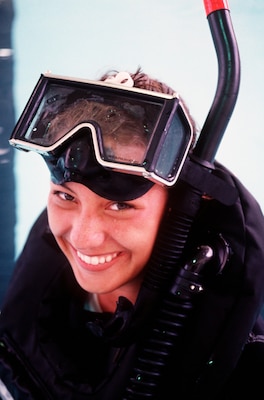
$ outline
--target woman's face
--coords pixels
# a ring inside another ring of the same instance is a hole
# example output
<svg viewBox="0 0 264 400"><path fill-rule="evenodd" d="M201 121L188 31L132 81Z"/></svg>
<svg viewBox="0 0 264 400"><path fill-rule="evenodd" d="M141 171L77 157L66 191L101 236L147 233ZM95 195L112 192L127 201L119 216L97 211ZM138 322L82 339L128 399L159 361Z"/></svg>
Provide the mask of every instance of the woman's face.
<svg viewBox="0 0 264 400"><path fill-rule="evenodd" d="M75 276L80 286L88 292L101 294L114 293L125 296L134 302L142 279L142 271L150 256L168 197L167 190L161 186L156 184L144 195L132 201L120 202L108 200L99 196L80 183L70 182L62 185L51 184L48 202L48 212L50 227L61 249L69 260Z"/></svg>

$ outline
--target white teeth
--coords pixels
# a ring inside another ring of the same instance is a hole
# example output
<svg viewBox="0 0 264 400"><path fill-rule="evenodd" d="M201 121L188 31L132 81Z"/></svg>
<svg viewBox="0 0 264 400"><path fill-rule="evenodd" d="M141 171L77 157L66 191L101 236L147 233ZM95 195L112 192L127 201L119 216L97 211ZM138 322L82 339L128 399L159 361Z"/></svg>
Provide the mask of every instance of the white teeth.
<svg viewBox="0 0 264 400"><path fill-rule="evenodd" d="M91 256L85 255L77 251L77 254L80 259L86 263L89 264L93 265L104 264L104 263L112 261L117 255L117 253L110 254L105 256Z"/></svg>

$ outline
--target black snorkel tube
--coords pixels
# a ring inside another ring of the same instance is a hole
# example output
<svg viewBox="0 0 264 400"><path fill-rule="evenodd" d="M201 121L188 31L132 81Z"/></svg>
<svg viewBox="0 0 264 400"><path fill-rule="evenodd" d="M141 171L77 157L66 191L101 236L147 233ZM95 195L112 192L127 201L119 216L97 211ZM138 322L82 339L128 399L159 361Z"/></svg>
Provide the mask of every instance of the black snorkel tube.
<svg viewBox="0 0 264 400"><path fill-rule="evenodd" d="M206 13L218 59L218 82L214 100L202 129L193 153L197 158L211 162L213 161L235 106L238 95L240 82L240 61L238 48L233 29L227 2L226 0L204 0L204 4Z"/></svg>
<svg viewBox="0 0 264 400"><path fill-rule="evenodd" d="M149 312L149 305L153 303L153 316L154 322L151 326L151 331L144 341L136 361L122 400L155 398L158 386L172 348L177 348L178 339L182 332L193 305L193 298L203 289L200 277L200 273L211 256L209 247L200 248L193 258L182 267L182 258L193 223L200 209L202 200L205 195L215 199L227 205L233 204L236 199L236 192L223 181L212 174L214 158L235 106L238 94L240 81L240 61L238 48L232 25L229 9L226 0L204 0L205 9L215 47L218 60L218 83L214 99L196 145L185 164L176 188L177 192L176 203L172 205L170 212L162 226L148 266L147 272L135 306L134 324L135 328L132 332L136 336L136 326L139 321L141 325L146 325ZM227 256L223 249L223 256L219 263L220 269L224 266Z"/></svg>

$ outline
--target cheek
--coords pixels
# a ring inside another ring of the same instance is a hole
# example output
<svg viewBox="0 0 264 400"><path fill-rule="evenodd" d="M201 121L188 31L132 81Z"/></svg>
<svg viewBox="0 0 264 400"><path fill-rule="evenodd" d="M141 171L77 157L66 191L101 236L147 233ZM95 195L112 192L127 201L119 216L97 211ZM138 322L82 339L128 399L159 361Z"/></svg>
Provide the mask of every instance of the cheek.
<svg viewBox="0 0 264 400"><path fill-rule="evenodd" d="M160 206L149 210L149 211L145 216L144 220L142 220L138 227L138 233L137 237L138 243L138 248L148 259L155 244L156 240L160 227L161 221L163 217L165 208L166 208L166 203L167 197L163 196L162 198L158 199L158 201L153 204L160 204Z"/></svg>
<svg viewBox="0 0 264 400"><path fill-rule="evenodd" d="M47 208L48 216L48 220L50 228L53 234L56 238L62 236L69 228L69 219L66 214L66 212L57 207L49 200L48 201Z"/></svg>
<svg viewBox="0 0 264 400"><path fill-rule="evenodd" d="M146 219L142 219L138 224L133 231L130 231L130 243L129 241L130 248L136 257L140 258L144 264L148 260L150 256L154 246L159 228L160 224L161 216L160 214L158 215L152 216Z"/></svg>

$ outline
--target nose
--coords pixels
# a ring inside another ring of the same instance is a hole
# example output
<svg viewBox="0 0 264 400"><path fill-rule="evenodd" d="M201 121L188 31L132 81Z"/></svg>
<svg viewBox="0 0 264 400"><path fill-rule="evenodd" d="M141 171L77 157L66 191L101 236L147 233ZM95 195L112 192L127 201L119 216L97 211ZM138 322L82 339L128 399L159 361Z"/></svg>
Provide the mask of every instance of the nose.
<svg viewBox="0 0 264 400"><path fill-rule="evenodd" d="M102 246L107 236L105 220L100 216L94 212L88 211L80 213L73 221L70 238L71 242L75 248L80 250L82 249L87 251Z"/></svg>

